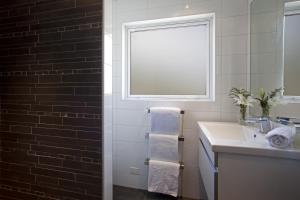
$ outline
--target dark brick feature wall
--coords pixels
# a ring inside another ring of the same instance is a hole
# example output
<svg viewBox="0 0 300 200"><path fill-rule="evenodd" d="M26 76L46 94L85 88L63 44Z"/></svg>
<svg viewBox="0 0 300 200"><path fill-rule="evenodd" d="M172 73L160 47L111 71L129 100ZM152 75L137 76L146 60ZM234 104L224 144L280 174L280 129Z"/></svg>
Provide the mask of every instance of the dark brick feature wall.
<svg viewBox="0 0 300 200"><path fill-rule="evenodd" d="M0 151L0 200L46 200L50 199L79 200L100 200L102 195L102 68L102 0L0 0L0 84L1 104Z"/></svg>

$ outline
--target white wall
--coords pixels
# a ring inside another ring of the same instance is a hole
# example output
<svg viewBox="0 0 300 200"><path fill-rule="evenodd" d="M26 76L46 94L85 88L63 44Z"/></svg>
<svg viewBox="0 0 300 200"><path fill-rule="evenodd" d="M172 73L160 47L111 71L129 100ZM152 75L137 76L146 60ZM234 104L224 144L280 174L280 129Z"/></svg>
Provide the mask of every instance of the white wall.
<svg viewBox="0 0 300 200"><path fill-rule="evenodd" d="M283 70L282 66L283 38L283 12L284 8L282 0L254 0L251 5L251 90L256 96L258 93L260 88L263 87L267 91L282 87L282 76Z"/></svg>
<svg viewBox="0 0 300 200"><path fill-rule="evenodd" d="M248 28L248 0L113 0L113 109L114 113L113 124L113 169L114 175L113 180L116 185L138 188L146 188L147 174L147 169L144 163L146 155L146 142L144 136L147 127L146 108L153 106L176 106L186 111L184 118L184 134L186 138L184 148L184 160L185 164L184 175L184 183L183 192L184 196L197 199L205 198L204 189L199 177L197 147L197 132L196 121L236 121L238 118L238 109L233 106L231 101L228 97L229 90L233 87L247 87L247 50ZM180 102L122 101L121 95L121 24L125 22L163 18L186 15L207 13L211 12L216 12L216 102ZM140 169L140 175L132 175L130 172L130 167L136 167ZM185 8L185 3L189 3L189 9Z"/></svg>
<svg viewBox="0 0 300 200"><path fill-rule="evenodd" d="M104 164L103 171L104 177L103 186L104 200L112 200L112 186L113 182L112 177L113 172L112 167L112 148L113 136L112 138L113 133L112 129L113 125L112 112L113 114L112 83L112 0L105 0L104 3L104 39L104 92L104 117L103 121L104 127L104 142L103 146L104 146L103 150L104 154Z"/></svg>

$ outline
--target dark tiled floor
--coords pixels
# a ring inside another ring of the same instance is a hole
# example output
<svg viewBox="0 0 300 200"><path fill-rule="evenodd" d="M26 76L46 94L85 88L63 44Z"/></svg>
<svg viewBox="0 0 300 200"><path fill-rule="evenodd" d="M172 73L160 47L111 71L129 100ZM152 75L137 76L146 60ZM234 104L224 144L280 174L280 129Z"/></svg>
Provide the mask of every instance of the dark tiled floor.
<svg viewBox="0 0 300 200"><path fill-rule="evenodd" d="M113 200L176 200L178 199L171 196L153 193L150 193L146 191L142 190L135 189L118 186L114 186L113 196L114 196ZM181 200L190 200L192 199L188 199L184 198Z"/></svg>

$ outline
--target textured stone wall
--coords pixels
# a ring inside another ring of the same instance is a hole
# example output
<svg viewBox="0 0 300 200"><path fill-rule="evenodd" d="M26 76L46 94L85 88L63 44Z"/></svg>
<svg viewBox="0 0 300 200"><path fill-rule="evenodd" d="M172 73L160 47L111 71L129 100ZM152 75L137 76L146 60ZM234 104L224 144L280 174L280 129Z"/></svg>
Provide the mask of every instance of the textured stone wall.
<svg viewBox="0 0 300 200"><path fill-rule="evenodd" d="M102 82L102 0L2 0L0 4L0 91L1 97L0 158L0 199L14 200L12 199L29 200L63 199L98 200L102 198Z"/></svg>

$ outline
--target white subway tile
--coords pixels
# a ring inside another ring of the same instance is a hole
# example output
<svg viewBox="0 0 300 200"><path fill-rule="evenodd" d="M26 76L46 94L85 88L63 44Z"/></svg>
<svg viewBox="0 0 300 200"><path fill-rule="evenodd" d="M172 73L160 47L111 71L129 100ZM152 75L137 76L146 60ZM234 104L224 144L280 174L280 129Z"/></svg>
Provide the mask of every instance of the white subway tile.
<svg viewBox="0 0 300 200"><path fill-rule="evenodd" d="M222 56L222 74L246 74L247 72L247 55L243 54L237 54L233 55L228 55Z"/></svg>
<svg viewBox="0 0 300 200"><path fill-rule="evenodd" d="M225 122L238 122L239 118L239 112L222 112L221 115L221 120Z"/></svg>
<svg viewBox="0 0 300 200"><path fill-rule="evenodd" d="M120 142L116 142L115 144L117 153L116 158L117 156L117 165L116 167L117 179L115 184L128 187L143 189L145 189L145 188L147 181L147 166L144 165L144 162L147 156L146 151L147 153L147 146L143 143ZM135 167L140 169L140 175L135 175L130 173L130 167Z"/></svg>
<svg viewBox="0 0 300 200"><path fill-rule="evenodd" d="M148 0L115 0L114 5L114 13L133 12L131 11L143 10L147 9L148 5Z"/></svg>
<svg viewBox="0 0 300 200"><path fill-rule="evenodd" d="M205 191L204 186L201 180L201 176L200 173L199 168L195 166L191 166L188 164L185 165L185 167L189 170L183 170L183 196L186 197L194 199L206 199Z"/></svg>
<svg viewBox="0 0 300 200"><path fill-rule="evenodd" d="M222 37L222 55L243 54L246 54L247 52L247 42L248 36L246 35L239 35L237 36L226 36Z"/></svg>
<svg viewBox="0 0 300 200"><path fill-rule="evenodd" d="M247 75L236 75L230 74L232 75L226 75L226 74L222 76L222 90L223 94L228 95L232 87L243 88L247 88Z"/></svg>
<svg viewBox="0 0 300 200"><path fill-rule="evenodd" d="M184 145L183 154L183 159L184 163L188 163L189 165L198 166L198 150L197 152L198 146L199 137L198 133L198 129L185 129L183 133L185 139L184 144L188 144L189 145Z"/></svg>
<svg viewBox="0 0 300 200"><path fill-rule="evenodd" d="M119 141L128 142L143 142L147 141L145 137L146 133L148 132L149 128L146 126L122 125L116 125L116 130L115 128L116 136L115 140Z"/></svg>
<svg viewBox="0 0 300 200"><path fill-rule="evenodd" d="M148 102L147 101L131 100L123 100L121 94L115 94L114 97L114 108L117 109L121 109L142 110L146 110L149 106Z"/></svg>
<svg viewBox="0 0 300 200"><path fill-rule="evenodd" d="M251 53L256 53L254 54L263 53L275 53L279 51L280 51L281 46L283 46L282 43L281 36L278 36L277 33L257 33L259 34L255 34L251 35Z"/></svg>
<svg viewBox="0 0 300 200"><path fill-rule="evenodd" d="M251 11L253 14L262 13L272 12L276 12L280 9L282 8L282 0L262 0L264 1L259 0L257 1L252 1L251 6Z"/></svg>
<svg viewBox="0 0 300 200"><path fill-rule="evenodd" d="M233 104L233 100L228 96L230 95L224 95L222 99L222 103L221 108L222 112L237 112L239 111L239 107Z"/></svg>
<svg viewBox="0 0 300 200"><path fill-rule="evenodd" d="M279 14L276 12L269 12L265 13L265 12L263 13L255 14L251 15L251 32L252 34L261 33L268 33L275 32L277 29L278 19L277 15ZM282 31L281 29L280 31Z"/></svg>
<svg viewBox="0 0 300 200"><path fill-rule="evenodd" d="M220 112L187 112L184 117L184 126L183 124L184 129L193 129L197 128L197 122L200 121L219 121L220 119Z"/></svg>
<svg viewBox="0 0 300 200"><path fill-rule="evenodd" d="M143 126L147 125L149 119L148 118L148 112L147 114L146 110L141 110L123 109L117 109L115 118L116 120L116 124L121 125L130 125L139 126Z"/></svg>
<svg viewBox="0 0 300 200"><path fill-rule="evenodd" d="M241 15L243 16L228 17L223 19L222 22L222 36L240 35L249 33L248 32L248 15Z"/></svg>
<svg viewBox="0 0 300 200"><path fill-rule="evenodd" d="M154 8L158 8L163 9L161 8L167 9L171 6L177 5L184 6L185 4L186 3L182 0L162 0L164 1L160 0L148 0L148 7L149 9Z"/></svg>
<svg viewBox="0 0 300 200"><path fill-rule="evenodd" d="M235 16L242 15L246 15L248 12L248 0L222 0L222 13L223 17Z"/></svg>
<svg viewBox="0 0 300 200"><path fill-rule="evenodd" d="M280 54L276 52L273 52L269 53L265 53L251 54L251 74L258 74L265 73L263 74L278 72L278 73L282 73L282 67L281 60L280 56L277 55Z"/></svg>

